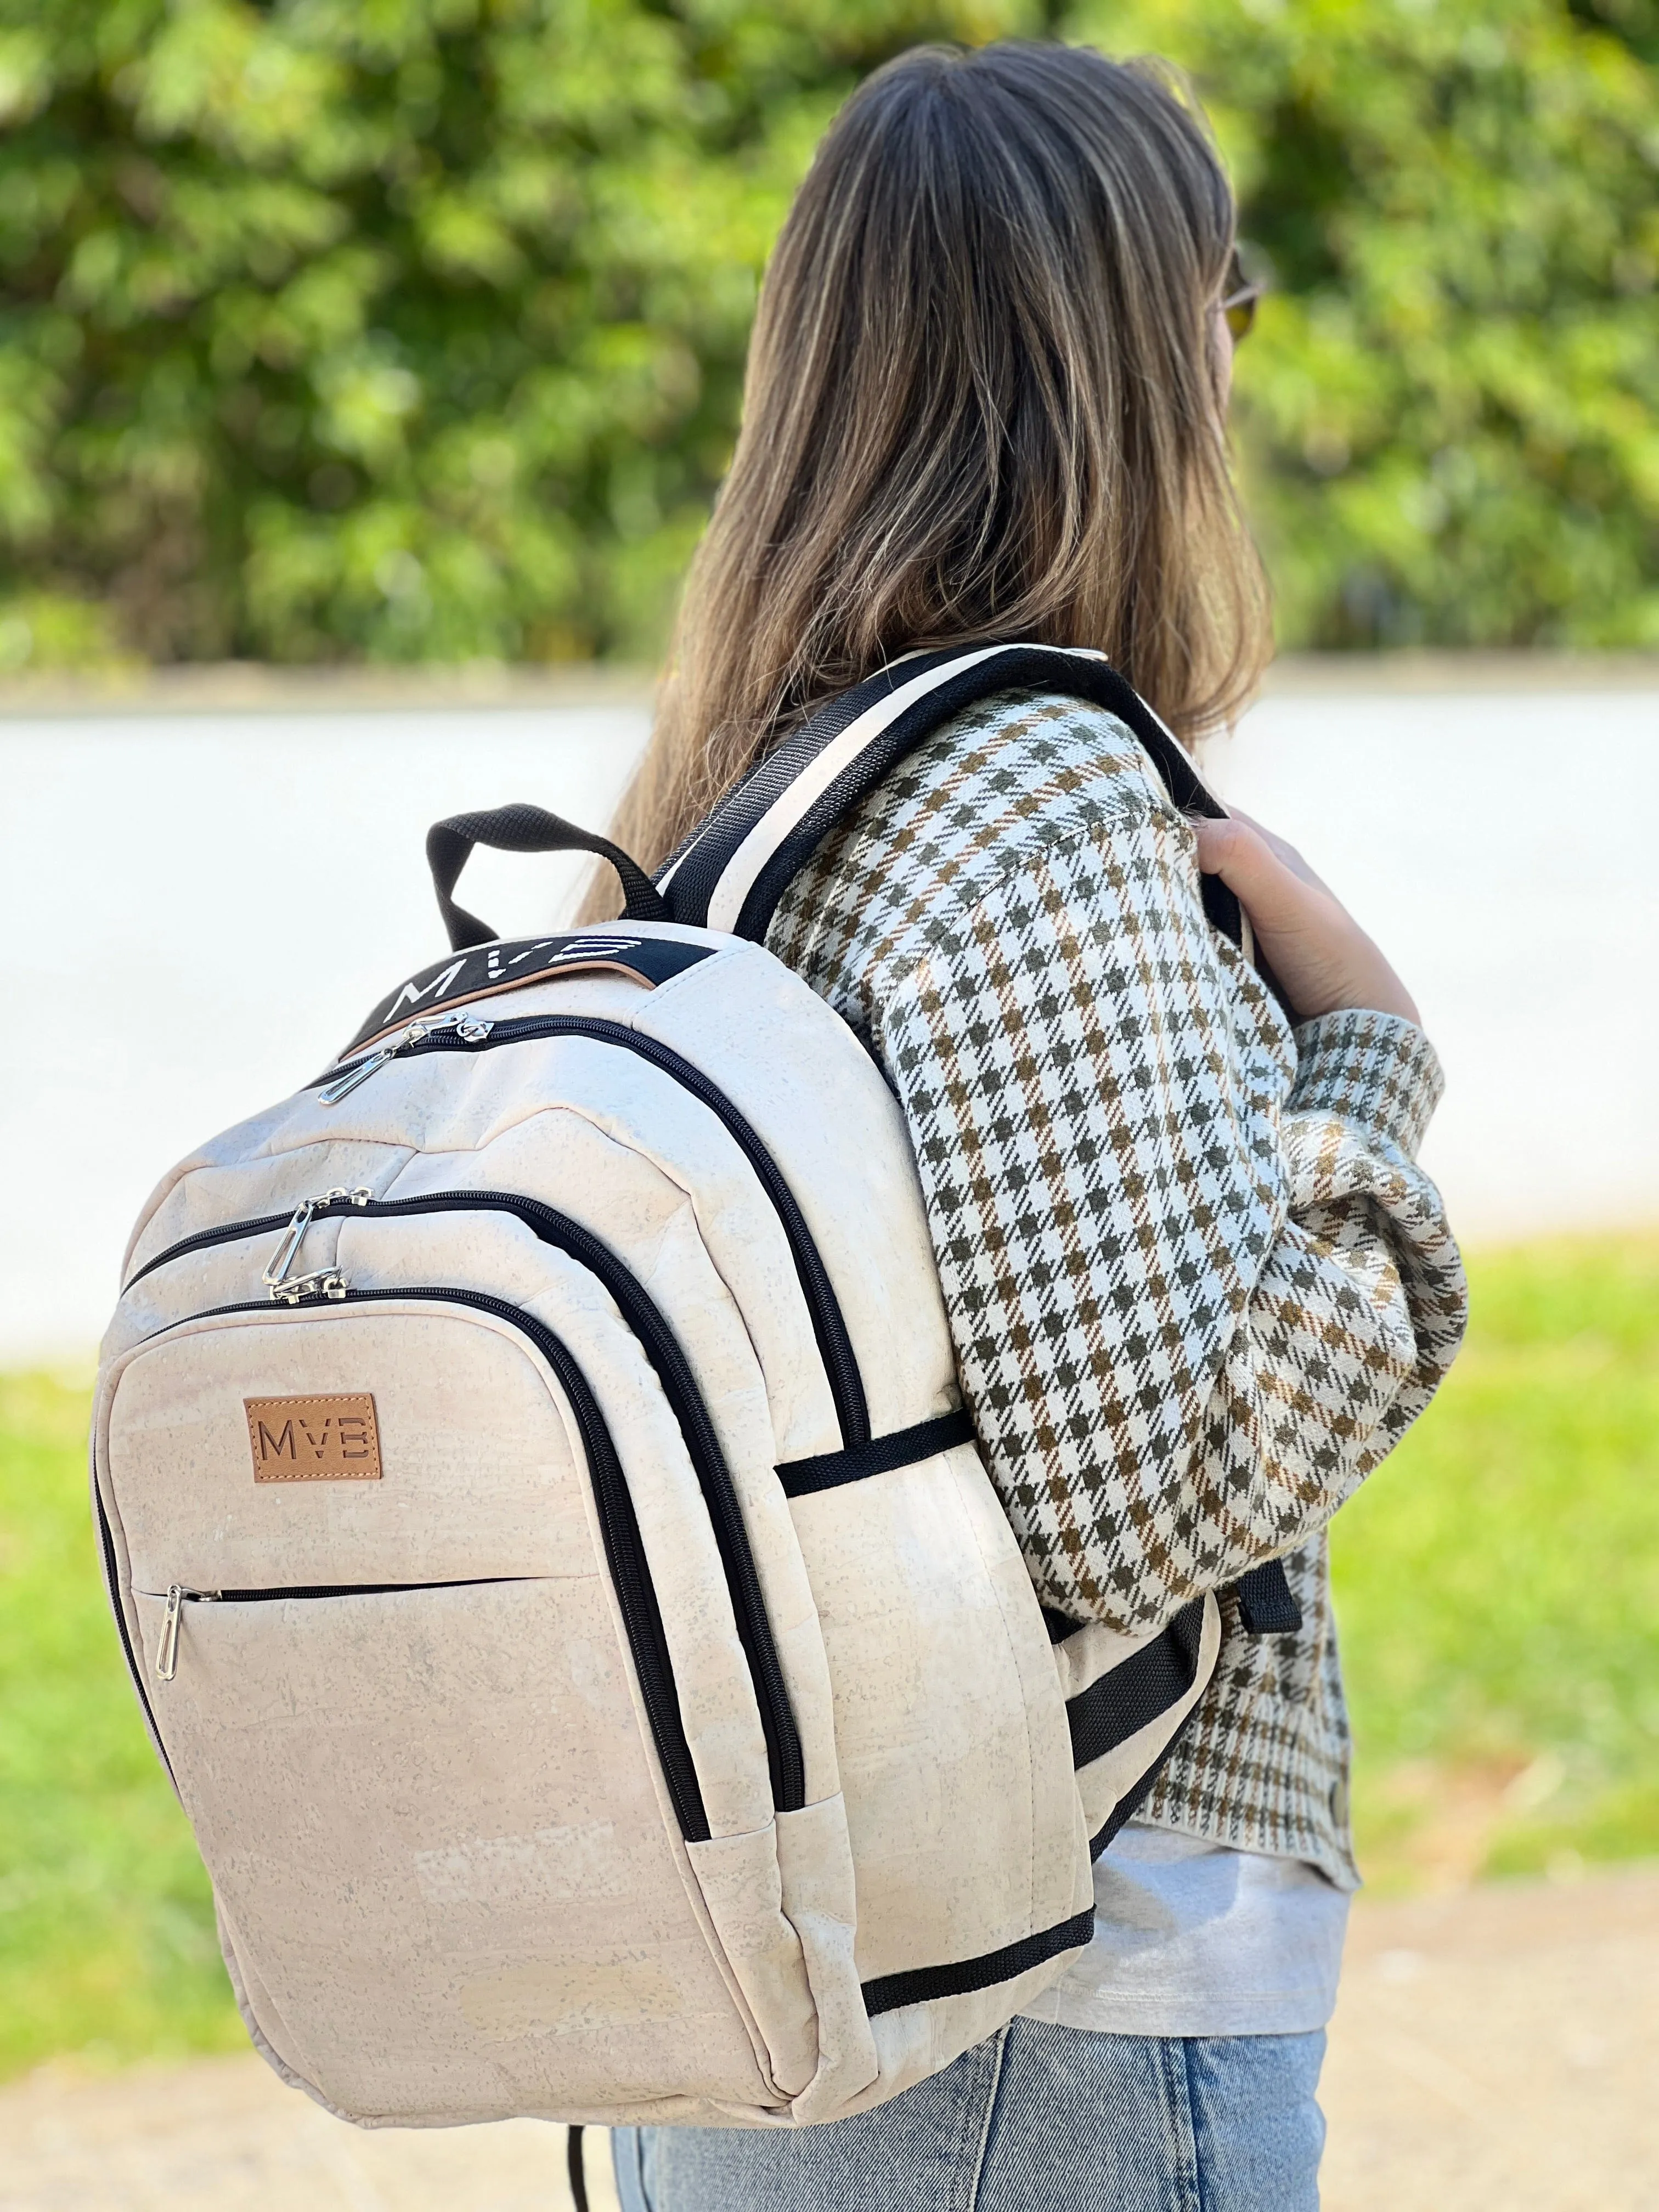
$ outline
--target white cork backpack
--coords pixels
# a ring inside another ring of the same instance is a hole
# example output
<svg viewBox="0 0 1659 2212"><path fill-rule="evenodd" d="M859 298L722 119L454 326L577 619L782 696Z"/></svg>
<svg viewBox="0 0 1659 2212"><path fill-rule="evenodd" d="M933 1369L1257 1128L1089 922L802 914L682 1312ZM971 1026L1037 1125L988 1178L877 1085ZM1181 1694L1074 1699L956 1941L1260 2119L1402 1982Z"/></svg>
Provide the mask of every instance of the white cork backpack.
<svg viewBox="0 0 1659 2212"><path fill-rule="evenodd" d="M1079 693L1129 723L1184 806L1214 811L1178 745L1097 657L1018 646L912 657L813 717L739 787L654 885L622 854L528 806L439 823L428 848L454 951L392 990L326 1075L200 1148L165 1178L140 1219L103 1357L94 1434L94 1498L116 1620L141 1705L212 1875L225 1957L252 2039L283 2078L362 2125L444 2125L522 2115L611 2123L812 2124L854 2114L942 2067L1030 2002L1092 1934L1091 1859L1129 1812L1212 1675L1220 1633L1213 1595L1143 1638L1044 1616L963 1409L906 1124L879 1071L835 1013L761 944L778 897L828 831L923 737L979 696L1019 687ZM474 843L605 852L629 896L617 925L501 943L450 896ZM1276 1568L1245 1591L1250 1626L1292 1626Z"/></svg>

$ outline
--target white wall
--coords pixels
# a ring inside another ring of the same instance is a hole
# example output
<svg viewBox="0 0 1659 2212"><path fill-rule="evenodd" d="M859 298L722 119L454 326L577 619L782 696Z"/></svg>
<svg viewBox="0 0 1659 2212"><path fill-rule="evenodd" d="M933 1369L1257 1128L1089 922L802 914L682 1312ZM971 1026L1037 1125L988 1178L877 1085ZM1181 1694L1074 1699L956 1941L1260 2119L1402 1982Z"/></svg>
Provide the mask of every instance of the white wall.
<svg viewBox="0 0 1659 2212"><path fill-rule="evenodd" d="M131 1220L160 1173L196 1141L315 1074L392 980L444 948L421 851L425 826L443 812L524 798L601 825L644 732L642 711L598 708L100 715L0 721L0 938L9 951L0 1132L8 1189L0 1213L0 1361L85 1352L102 1330ZM1659 1216L1653 982L1659 944L1651 826L1659 813L1659 692L1270 698L1209 763L1219 787L1296 839L1386 945L1420 1000L1452 1079L1427 1155L1468 1237ZM463 902L507 933L544 927L569 890L572 863L477 855L464 879Z"/></svg>
<svg viewBox="0 0 1659 2212"><path fill-rule="evenodd" d="M1448 1071L1448 1092L1423 1151L1465 1241L1490 1240L1542 1230L1659 1221L1659 867L1652 825L1659 819L1659 690L1268 698L1247 720L1236 740L1212 748L1207 769L1218 790L1296 842L1388 951L1418 1001Z"/></svg>

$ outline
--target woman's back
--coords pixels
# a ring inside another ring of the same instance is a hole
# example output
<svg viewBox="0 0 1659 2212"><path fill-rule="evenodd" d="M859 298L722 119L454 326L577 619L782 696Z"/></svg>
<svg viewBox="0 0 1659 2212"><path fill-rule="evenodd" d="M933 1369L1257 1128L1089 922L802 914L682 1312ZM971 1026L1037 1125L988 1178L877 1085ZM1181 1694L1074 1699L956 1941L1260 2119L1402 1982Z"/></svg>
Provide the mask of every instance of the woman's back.
<svg viewBox="0 0 1659 2212"><path fill-rule="evenodd" d="M861 1036L902 1106L921 1179L964 1400L1058 1644L1080 1627L1141 1635L1276 1560L1300 1603L1300 1626L1252 1635L1230 1594L1218 1671L1128 1830L1096 1868L1097 1939L1036 2010L882 2111L789 2143L649 2130L620 2145L629 2206L939 2212L1067 2203L1301 2212L1316 2202L1320 2125L1313 2096L1354 1869L1346 1811L1347 1732L1330 1610L1325 1533L1330 1517L1427 1402L1462 1337L1463 1278L1437 1194L1414 1163L1442 1076L1400 979L1296 854L1246 823L1186 820L1124 725L1072 699L1010 693L964 712L892 772L783 899L767 940ZM1253 310L1234 255L1232 198L1200 119L1166 72L1054 46L905 55L859 90L829 133L781 234L761 299L738 454L687 592L657 733L620 823L654 860L817 704L921 648L1024 639L1102 652L1185 743L1235 718L1269 651L1264 591L1229 478L1225 422L1232 347ZM1241 951L1206 920L1202 875L1221 876L1254 925Z"/></svg>

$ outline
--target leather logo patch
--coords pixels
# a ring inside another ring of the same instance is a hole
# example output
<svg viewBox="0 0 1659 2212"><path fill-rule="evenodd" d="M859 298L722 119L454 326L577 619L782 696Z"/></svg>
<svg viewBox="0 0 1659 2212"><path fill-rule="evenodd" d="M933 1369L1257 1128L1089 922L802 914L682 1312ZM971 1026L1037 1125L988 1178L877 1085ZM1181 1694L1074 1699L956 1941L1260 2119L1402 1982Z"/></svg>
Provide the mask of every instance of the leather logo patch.
<svg viewBox="0 0 1659 2212"><path fill-rule="evenodd" d="M308 1396L256 1398L244 1400L255 1482L357 1480L381 1480L382 1473L374 1402L371 1394L342 1394Z"/></svg>

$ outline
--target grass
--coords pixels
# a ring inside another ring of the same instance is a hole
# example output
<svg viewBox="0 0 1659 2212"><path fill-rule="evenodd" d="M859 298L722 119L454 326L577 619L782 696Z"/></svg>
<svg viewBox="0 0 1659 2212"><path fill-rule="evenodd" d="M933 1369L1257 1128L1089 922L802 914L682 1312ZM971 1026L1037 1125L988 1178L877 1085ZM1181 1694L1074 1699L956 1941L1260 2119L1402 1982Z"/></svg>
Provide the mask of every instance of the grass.
<svg viewBox="0 0 1659 2212"><path fill-rule="evenodd" d="M111 1624L90 1526L86 1479L88 1394L85 1388L36 1376L0 1377L0 2079L55 2052L77 2051L94 2063L234 2047L246 2043L217 1950L210 1890L187 1826L148 1741Z"/></svg>
<svg viewBox="0 0 1659 2212"><path fill-rule="evenodd" d="M1532 1245L1475 1263L1472 1340L1431 1413L1338 1521L1334 1542L1338 1600L1358 1747L1355 1803L1364 1863L1382 1890L1659 1852L1659 1238ZM188 1830L147 1743L107 1617L85 1503L85 1387L39 1376L0 1378L0 2077L60 2051L106 2062L242 2046L213 1933L210 1898Z"/></svg>
<svg viewBox="0 0 1659 2212"><path fill-rule="evenodd" d="M1576 1862L1659 1853L1659 1239L1565 1240L1522 1248L1473 1262L1471 1338L1438 1401L1334 1525L1334 1583L1358 1746L1355 1807L1363 1862L1378 1889L1444 1878L1571 1869Z"/></svg>

